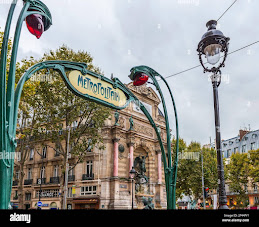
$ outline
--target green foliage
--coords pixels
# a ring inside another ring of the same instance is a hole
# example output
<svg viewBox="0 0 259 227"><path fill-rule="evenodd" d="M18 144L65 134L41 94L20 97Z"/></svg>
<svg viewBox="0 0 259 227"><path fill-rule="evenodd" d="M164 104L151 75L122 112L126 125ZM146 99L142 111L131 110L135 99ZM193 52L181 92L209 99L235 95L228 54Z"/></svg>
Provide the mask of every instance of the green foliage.
<svg viewBox="0 0 259 227"><path fill-rule="evenodd" d="M248 187L254 184L259 182L259 149L257 150L252 150L247 153L240 153L232 154L230 158L230 162L227 166L228 180L229 180L228 184L229 186L231 191L235 193L236 197L237 206L239 207L243 207L247 205L248 205L248 196L247 191Z"/></svg>
<svg viewBox="0 0 259 227"><path fill-rule="evenodd" d="M205 148L201 148L200 143L192 142L187 146L183 139L179 139L179 155L177 176L176 193L177 198L181 198L184 195L192 196L196 199L202 196L202 176L201 155L201 151L203 152L204 184L211 189L216 189L217 185L217 166L216 151L212 149ZM174 153L175 151L175 138L172 142L174 146Z"/></svg>
<svg viewBox="0 0 259 227"><path fill-rule="evenodd" d="M29 80L26 84L29 82L27 91L23 95L21 99L21 104L30 105L24 109L20 104L20 109L29 116L30 111L34 113L34 136L42 139L42 130L37 130L46 127L48 140L49 140L56 145L52 147L55 150L59 146L59 151L65 158L67 148L67 127L72 125L73 122L77 122L71 131L70 141L73 146L71 153L82 161L88 147L98 145L98 148L103 148L102 143L102 137L100 130L104 125L105 120L110 116L110 110L107 108L74 95L66 86L60 75L56 72L52 70L43 70L35 77L36 81ZM44 54L43 58L38 61L32 58L23 60L17 69L19 76L29 67L38 62L49 60L66 60L80 62L84 62L88 64L88 69L100 73L99 69L93 66L92 62L92 58L86 51L80 51L76 52L65 46L63 46L54 51ZM63 134L59 131L63 129ZM64 139L66 143L63 143Z"/></svg>

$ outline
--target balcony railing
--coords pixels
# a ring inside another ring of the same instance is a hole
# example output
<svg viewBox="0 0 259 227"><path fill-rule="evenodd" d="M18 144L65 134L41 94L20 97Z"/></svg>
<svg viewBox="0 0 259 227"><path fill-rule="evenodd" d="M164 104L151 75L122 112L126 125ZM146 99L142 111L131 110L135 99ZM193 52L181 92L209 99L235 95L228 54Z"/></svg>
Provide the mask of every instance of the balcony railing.
<svg viewBox="0 0 259 227"><path fill-rule="evenodd" d="M83 174L82 176L82 180L93 180L94 178L94 174L93 173L91 174Z"/></svg>
<svg viewBox="0 0 259 227"><path fill-rule="evenodd" d="M75 175L68 175L68 182L75 181Z"/></svg>
<svg viewBox="0 0 259 227"><path fill-rule="evenodd" d="M50 177L50 183L53 184L58 184L60 181L59 177Z"/></svg>
<svg viewBox="0 0 259 227"><path fill-rule="evenodd" d="M33 183L33 179L25 179L24 181L24 185L31 185Z"/></svg>

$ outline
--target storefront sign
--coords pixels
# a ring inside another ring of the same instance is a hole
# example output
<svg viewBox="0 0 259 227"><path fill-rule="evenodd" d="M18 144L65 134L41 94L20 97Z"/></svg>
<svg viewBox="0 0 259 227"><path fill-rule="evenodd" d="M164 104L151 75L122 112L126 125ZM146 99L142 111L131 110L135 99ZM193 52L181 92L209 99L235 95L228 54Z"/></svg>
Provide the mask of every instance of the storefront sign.
<svg viewBox="0 0 259 227"><path fill-rule="evenodd" d="M72 194L75 195L76 193L76 188L74 184L72 187Z"/></svg>
<svg viewBox="0 0 259 227"><path fill-rule="evenodd" d="M114 88L112 84L100 79L100 78L93 76L89 74L83 75L80 71L74 70L69 73L68 78L73 87L79 92L84 95L88 95L89 96L116 106L119 107L124 107L127 102L127 98L123 91L117 88Z"/></svg>

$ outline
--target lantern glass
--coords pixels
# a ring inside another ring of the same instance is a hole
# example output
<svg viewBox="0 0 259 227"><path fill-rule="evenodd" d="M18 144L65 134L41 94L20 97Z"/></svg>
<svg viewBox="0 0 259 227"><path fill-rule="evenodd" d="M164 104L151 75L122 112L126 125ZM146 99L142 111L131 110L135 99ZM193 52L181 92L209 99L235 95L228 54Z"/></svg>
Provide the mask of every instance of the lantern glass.
<svg viewBox="0 0 259 227"><path fill-rule="evenodd" d="M140 86L144 84L148 81L149 78L146 74L142 73L137 73L139 74L135 75L135 80L134 78L133 85L136 86Z"/></svg>
<svg viewBox="0 0 259 227"><path fill-rule="evenodd" d="M220 55L220 51L221 53L222 46L218 44L211 44L207 46L204 50L204 52L206 56L208 63L212 64L213 65L214 65L219 62L221 56Z"/></svg>
<svg viewBox="0 0 259 227"><path fill-rule="evenodd" d="M40 38L44 31L44 29L43 16L39 14L34 14L27 16L26 21L26 23L27 27L31 34L33 34L38 39Z"/></svg>

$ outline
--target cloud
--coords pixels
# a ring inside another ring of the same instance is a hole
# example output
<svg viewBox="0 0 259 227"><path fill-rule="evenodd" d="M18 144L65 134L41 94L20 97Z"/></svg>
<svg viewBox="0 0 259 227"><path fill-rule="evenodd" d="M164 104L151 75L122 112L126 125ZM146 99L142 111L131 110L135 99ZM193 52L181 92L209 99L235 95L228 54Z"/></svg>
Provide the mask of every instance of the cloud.
<svg viewBox="0 0 259 227"><path fill-rule="evenodd" d="M42 56L44 52L55 49L64 44L76 50L80 49L90 52L94 59L94 63L102 69L107 77L112 73L125 83L129 82L128 76L131 67L143 64L150 66L166 77L199 64L196 48L202 36L206 31L205 23L211 19L218 19L221 15L230 5L232 1L216 0L90 0L86 1L78 0L45 0L44 2L49 8L53 17L53 25L38 41L27 32L25 26L22 30L18 59L31 55L38 57ZM225 67L222 71L224 78L219 88L220 115L222 138L226 139L237 135L240 126L251 124L252 129L259 129L258 114L259 110L258 91L259 78L257 74L259 67L258 60L259 46L258 44L228 56ZM194 140L199 141L203 144L208 143L210 137L215 138L212 86L207 74L203 73L202 66L189 71L167 79L172 90L176 101L179 119L180 136L188 142ZM230 52L255 41L259 39L259 27L257 27L259 2L254 0L238 1L233 6L219 21L219 27L226 36L230 37ZM3 29L8 9L8 5L0 5L0 27ZM174 131L175 124L172 105L168 105L170 116L170 124ZM16 19L21 6L17 6L15 14ZM14 24L12 24L12 33L14 30ZM166 99L170 100L167 92ZM166 87L162 85L164 92Z"/></svg>

